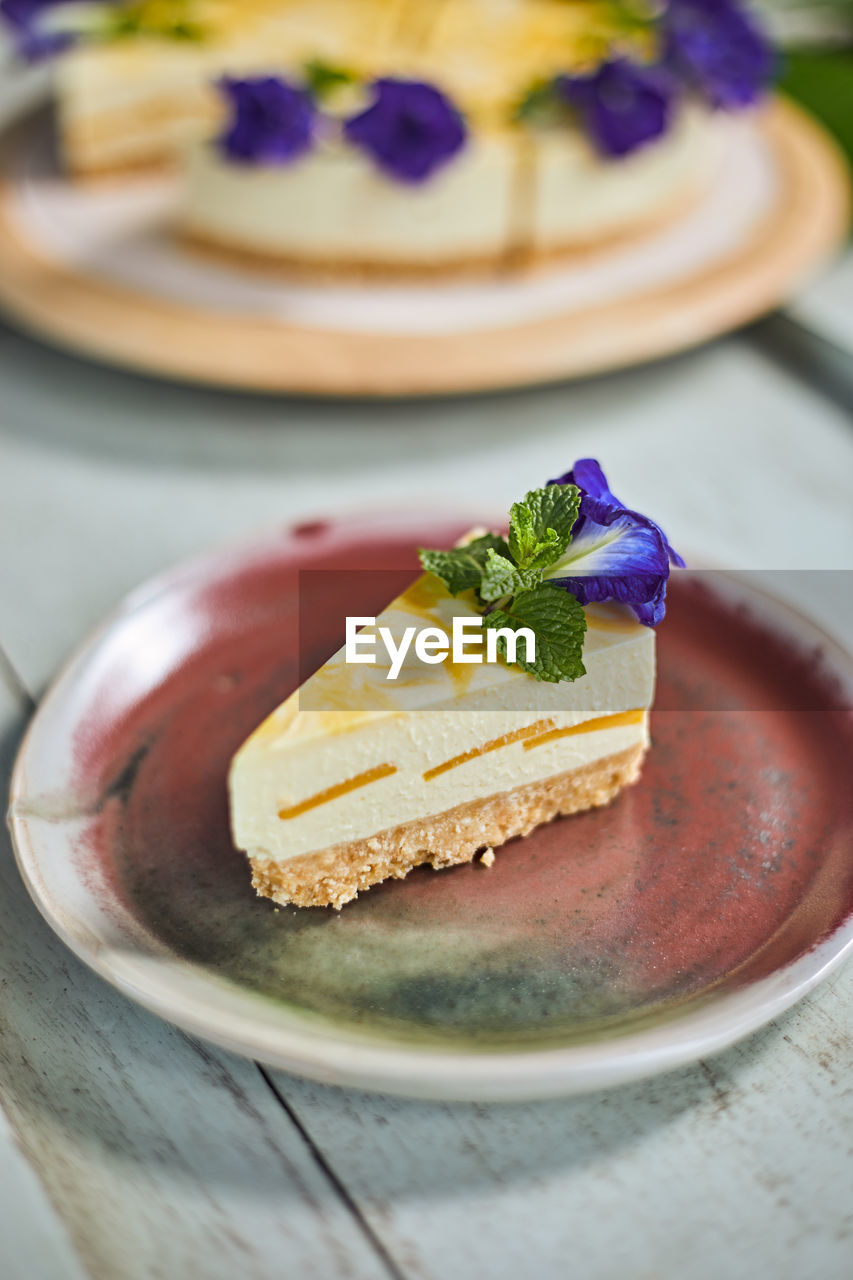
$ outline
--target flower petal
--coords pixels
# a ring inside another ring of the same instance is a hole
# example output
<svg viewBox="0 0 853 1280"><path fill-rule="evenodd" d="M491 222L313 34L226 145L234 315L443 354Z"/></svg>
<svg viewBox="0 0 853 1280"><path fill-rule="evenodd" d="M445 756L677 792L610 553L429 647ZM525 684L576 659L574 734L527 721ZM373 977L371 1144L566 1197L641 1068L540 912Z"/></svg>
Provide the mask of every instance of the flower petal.
<svg viewBox="0 0 853 1280"><path fill-rule="evenodd" d="M218 83L231 108L231 117L225 132L219 140L224 153L234 162L263 165L286 164L301 156L313 146L316 110L312 97L307 91L281 78L268 76L239 79L225 76Z"/></svg>
<svg viewBox="0 0 853 1280"><path fill-rule="evenodd" d="M606 476L597 460L591 458L579 459L570 471L560 478L547 482L551 484L575 484L582 492L579 517L573 532L573 541L577 541L587 519L600 524L607 524L615 513L629 511L610 489ZM685 567L685 563L681 556L673 549L660 526L647 517L635 512L629 512L636 520L657 530L664 542L670 562L678 567Z"/></svg>
<svg viewBox="0 0 853 1280"><path fill-rule="evenodd" d="M558 76L555 82L556 91L577 112L590 139L601 154L611 157L623 157L661 137L670 126L673 104L673 87L668 76L659 68L632 62L624 57L616 57L601 63L592 73Z"/></svg>
<svg viewBox="0 0 853 1280"><path fill-rule="evenodd" d="M549 481L549 484L575 484L581 491L580 521L576 524L573 536L577 537L582 527L582 521L587 518L600 522L605 522L610 511L624 509L624 505L610 490L605 474L597 460L588 457L577 461L569 472L557 480Z"/></svg>
<svg viewBox="0 0 853 1280"><path fill-rule="evenodd" d="M657 527L628 511L615 513L606 525L588 519L559 562L548 571L548 576L559 580L569 576L590 582L589 590L595 591L595 599L605 599L600 586L592 587L591 580L605 579L621 583L615 598L646 600L655 592L657 582L668 575L668 556L665 542Z"/></svg>
<svg viewBox="0 0 853 1280"><path fill-rule="evenodd" d="M752 9L734 0L670 0L663 14L664 57L666 64L692 87L703 93L712 106L732 110L752 105L772 80L776 70L776 58L771 44Z"/></svg>
<svg viewBox="0 0 853 1280"><path fill-rule="evenodd" d="M611 490L602 468L594 458L580 459L569 472L553 483L574 484L581 490L579 516L572 531L572 541L563 556L546 574L546 579L565 588L583 604L613 600L628 604L643 625L656 626L664 616L666 588L671 563L683 566L684 562L670 545L660 527L649 518L624 506Z"/></svg>
<svg viewBox="0 0 853 1280"><path fill-rule="evenodd" d="M456 155L466 142L467 132L464 120L452 101L436 87L428 83L385 77L373 82L374 101L365 110L345 122L344 133L349 142L367 152L383 172L398 181L416 184L424 182Z"/></svg>

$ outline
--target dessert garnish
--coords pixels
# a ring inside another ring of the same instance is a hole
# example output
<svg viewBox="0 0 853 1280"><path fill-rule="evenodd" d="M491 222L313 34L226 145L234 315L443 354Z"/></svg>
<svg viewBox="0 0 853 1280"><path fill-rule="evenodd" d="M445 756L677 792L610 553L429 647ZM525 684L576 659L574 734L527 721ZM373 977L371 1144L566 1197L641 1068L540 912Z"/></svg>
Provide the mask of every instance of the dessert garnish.
<svg viewBox="0 0 853 1280"><path fill-rule="evenodd" d="M588 70L568 72L532 84L521 99L516 116L532 123L559 124L560 120L580 126L601 155L620 158L668 133L679 103L696 97L712 107L735 110L753 105L772 82L777 63L773 47L753 12L737 0L670 0L662 5L613 6L631 11L626 16L624 47L612 40Z"/></svg>
<svg viewBox="0 0 853 1280"><path fill-rule="evenodd" d="M685 86L699 93L714 107L730 109L750 106L758 99L775 74L777 61L772 45L764 33L753 11L734 0L670 0L665 9L662 28L664 63Z"/></svg>
<svg viewBox="0 0 853 1280"><path fill-rule="evenodd" d="M385 77L363 86L370 99L368 106L347 118L336 120L322 104L332 90L354 82L351 73L313 61L307 65L302 85L272 75L239 80L228 76L218 82L230 105L230 120L220 141L223 152L234 161L265 165L287 163L303 155L312 148L318 132L330 138L340 137L369 156L381 171L397 181L416 184L428 179L463 147L467 136L463 118L449 98L434 86L423 82Z"/></svg>
<svg viewBox="0 0 853 1280"><path fill-rule="evenodd" d="M373 100L367 109L345 122L344 133L348 141L366 151L383 171L397 180L418 183L428 178L461 150L466 140L466 128L460 113L448 97L433 85L417 81L385 77L374 82L371 88Z"/></svg>
<svg viewBox="0 0 853 1280"><path fill-rule="evenodd" d="M231 105L231 119L221 141L222 150L233 160L244 163L263 164L289 163L313 147L317 113L314 98L310 91L273 75L246 79L223 77L218 84Z"/></svg>
<svg viewBox="0 0 853 1280"><path fill-rule="evenodd" d="M614 38L588 68L564 72L528 87L514 116L521 123L579 127L600 154L617 160L666 135L680 103L698 96L712 107L734 110L752 105L772 80L776 64L773 49L754 16L735 0L671 0L663 6L632 6L632 19L620 41ZM366 151L387 175L404 182L422 183L463 148L468 131L462 111L440 87L430 83L384 76L362 86L373 98L362 112L338 122L344 139ZM332 85L358 82L355 74L312 60L305 67L305 91L320 96ZM284 114L279 125L288 135L291 122ZM255 159L263 163L267 156L261 147Z"/></svg>
<svg viewBox="0 0 853 1280"><path fill-rule="evenodd" d="M670 126L676 90L670 77L658 67L639 64L621 56L604 62L587 74L559 76L554 83L554 91L575 113L584 130L599 152L610 157L621 157L664 135Z"/></svg>
<svg viewBox="0 0 853 1280"><path fill-rule="evenodd" d="M511 506L508 537L488 533L450 551L420 550L422 567L439 578L452 595L472 591L486 626L500 629L528 627L536 636L535 657L531 663L516 650L516 664L542 682L572 681L585 674L582 654L586 622L583 606L593 602L617 601L628 606L643 625L656 626L664 617L666 589L671 564L684 566L657 523L625 506L611 491L603 471L595 459L581 459L566 474ZM499 638L497 647L506 659L506 644Z"/></svg>

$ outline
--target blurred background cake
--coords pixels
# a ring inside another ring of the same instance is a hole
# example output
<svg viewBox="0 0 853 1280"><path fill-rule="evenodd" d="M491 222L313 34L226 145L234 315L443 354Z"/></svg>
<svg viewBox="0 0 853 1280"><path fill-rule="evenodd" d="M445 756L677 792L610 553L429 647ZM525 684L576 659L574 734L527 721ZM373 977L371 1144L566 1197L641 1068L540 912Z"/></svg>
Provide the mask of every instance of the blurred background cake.
<svg viewBox="0 0 853 1280"><path fill-rule="evenodd" d="M773 74L773 55L753 15L736 0L265 0L145 0L141 3L35 5L29 0L4 0L7 15L21 12L20 32L35 45L75 41L56 65L62 147L70 171L86 176L175 163L184 174L179 230L192 242L243 261L322 271L437 273L473 268L504 269L604 244L655 226L699 194L715 172L732 111L753 105Z"/></svg>

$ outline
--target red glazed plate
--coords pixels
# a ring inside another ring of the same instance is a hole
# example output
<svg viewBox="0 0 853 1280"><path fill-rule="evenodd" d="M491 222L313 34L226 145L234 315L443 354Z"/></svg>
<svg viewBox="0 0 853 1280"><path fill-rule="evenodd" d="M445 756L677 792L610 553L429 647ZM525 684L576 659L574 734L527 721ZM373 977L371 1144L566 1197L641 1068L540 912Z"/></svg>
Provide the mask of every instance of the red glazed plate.
<svg viewBox="0 0 853 1280"><path fill-rule="evenodd" d="M493 869L478 864L435 873L427 867L370 891L341 911L280 909L253 894L245 861L230 843L225 780L230 757L246 735L298 682L297 594L299 569L416 569L413 546L449 544L471 520L406 517L305 526L180 567L137 591L75 656L47 695L26 737L14 772L10 823L22 874L46 919L80 957L124 992L185 1029L259 1060L331 1082L437 1098L524 1099L602 1087L668 1069L724 1048L795 1003L853 948L853 820L850 783L853 661L799 613L731 575L676 575L659 641L659 690L652 724L653 744L641 781L609 808L556 822L499 850ZM319 602L304 621L302 641L318 651L333 645L335 622Z"/></svg>

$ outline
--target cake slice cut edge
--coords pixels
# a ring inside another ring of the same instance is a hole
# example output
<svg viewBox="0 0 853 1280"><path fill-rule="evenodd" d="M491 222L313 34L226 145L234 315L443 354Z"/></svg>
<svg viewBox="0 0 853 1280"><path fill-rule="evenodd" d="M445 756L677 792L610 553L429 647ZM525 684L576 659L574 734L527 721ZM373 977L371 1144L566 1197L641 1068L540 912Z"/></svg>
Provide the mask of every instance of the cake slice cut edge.
<svg viewBox="0 0 853 1280"><path fill-rule="evenodd" d="M323 850L281 862L270 859L260 851L249 854L253 886L260 895L283 905L331 907L338 909L367 889L390 878L401 879L418 866L429 864L436 870L471 862L481 850L496 848L560 816L567 816L609 804L623 788L638 781L647 748L643 742L587 765L507 791L468 801L432 817L400 824L368 838L335 844Z"/></svg>

